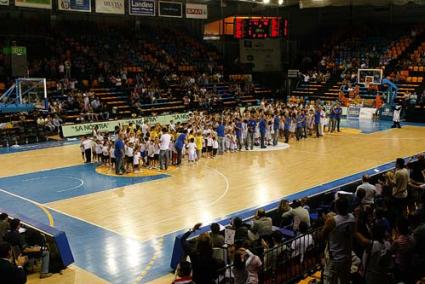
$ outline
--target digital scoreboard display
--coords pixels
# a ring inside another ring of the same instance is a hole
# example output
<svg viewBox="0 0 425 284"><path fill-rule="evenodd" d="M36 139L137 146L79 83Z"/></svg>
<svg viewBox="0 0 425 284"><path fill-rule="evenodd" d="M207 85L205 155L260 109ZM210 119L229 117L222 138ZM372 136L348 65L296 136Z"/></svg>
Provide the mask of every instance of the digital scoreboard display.
<svg viewBox="0 0 425 284"><path fill-rule="evenodd" d="M234 37L237 39L257 39L278 38L287 37L288 32L287 25L288 24L287 20L279 17L275 17L273 18L235 18L234 27Z"/></svg>

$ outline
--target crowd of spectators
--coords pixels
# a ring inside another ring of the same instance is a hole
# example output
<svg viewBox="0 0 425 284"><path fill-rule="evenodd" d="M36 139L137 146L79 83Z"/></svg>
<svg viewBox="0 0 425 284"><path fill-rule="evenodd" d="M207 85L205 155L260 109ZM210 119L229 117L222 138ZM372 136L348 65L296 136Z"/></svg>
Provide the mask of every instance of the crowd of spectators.
<svg viewBox="0 0 425 284"><path fill-rule="evenodd" d="M185 255L190 258L191 264L183 260L176 272L187 281L192 280L196 283L212 283L219 276L232 278L235 283L260 283L268 275L268 271L276 268L282 260L275 257L285 254L287 259L300 258L301 264L311 248L321 243L320 252L323 262L322 274L324 283L415 283L424 278L425 256L425 161L424 154L420 154L413 160L396 159L395 169L372 179L366 174L354 192L337 191L329 210L321 211L322 217L313 224L309 215L314 208L310 208L308 199L294 200L290 206L288 200L282 200L278 208L268 214L262 209L258 210L253 220L244 222L237 216L226 230L214 222L211 226L211 233L203 233L199 237L188 240L190 236L200 228L201 224L197 224L183 235L181 240ZM281 227L289 228L295 232L295 238L283 237ZM227 255L219 254L220 250L227 250ZM230 269L224 269L225 263L230 263ZM286 269L292 262L286 262L285 267L279 269ZM313 234L315 226L318 230L319 234ZM174 283L180 283L179 277ZM181 274L184 267L185 273Z"/></svg>

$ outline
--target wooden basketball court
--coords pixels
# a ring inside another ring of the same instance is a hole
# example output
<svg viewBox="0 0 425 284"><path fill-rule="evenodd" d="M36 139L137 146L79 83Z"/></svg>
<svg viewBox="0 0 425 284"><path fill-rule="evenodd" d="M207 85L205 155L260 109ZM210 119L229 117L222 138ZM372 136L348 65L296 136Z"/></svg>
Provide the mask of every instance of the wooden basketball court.
<svg viewBox="0 0 425 284"><path fill-rule="evenodd" d="M173 232L190 227L197 222L209 223L213 220L237 211L267 204L293 193L390 162L397 158L416 154L425 150L425 128L418 126L406 126L401 129L390 129L365 135L356 129L345 129L340 133L326 135L321 139L311 138L298 142L291 140L289 148L276 151L256 152L228 153L215 159L202 159L197 165L187 165L168 171L166 177L150 181L132 184L45 203L41 205L50 210L96 226L129 239L139 241L157 240L157 247L146 257L148 266L131 268L139 270L138 275L131 283L145 282L144 274L147 267L153 271L158 264L156 254L168 248L162 237ZM83 164L78 144L10 154L0 155L2 168L0 177L9 177ZM78 267L78 262L62 274L45 280L36 279L37 275L32 275L29 283L103 283L108 281L96 272L96 267ZM104 258L115 258L113 247L108 246L104 248ZM121 266L119 259L107 269L127 270L126 266ZM170 283L170 276L166 277L154 283ZM67 233L67 230L58 219L55 224ZM140 256L132 255L135 259Z"/></svg>

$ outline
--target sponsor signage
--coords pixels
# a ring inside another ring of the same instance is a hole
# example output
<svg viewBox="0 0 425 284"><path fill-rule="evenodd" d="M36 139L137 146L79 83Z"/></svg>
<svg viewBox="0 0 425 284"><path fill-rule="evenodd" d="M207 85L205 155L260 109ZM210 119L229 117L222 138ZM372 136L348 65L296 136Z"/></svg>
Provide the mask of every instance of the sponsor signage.
<svg viewBox="0 0 425 284"><path fill-rule="evenodd" d="M15 0L15 6L22 7L36 8L47 9L52 9L52 4L51 0Z"/></svg>
<svg viewBox="0 0 425 284"><path fill-rule="evenodd" d="M155 0L129 0L129 15L146 16L155 16Z"/></svg>
<svg viewBox="0 0 425 284"><path fill-rule="evenodd" d="M111 121L78 124L68 125L63 125L62 130L64 137L72 137L91 134L95 126L98 126L100 132L113 132L116 126L122 125L128 125L131 123L138 125L142 125L144 123L148 123L152 125L158 123L162 125L169 124L172 119L175 123L180 122L182 123L187 121L189 118L189 113L178 113L180 114L167 115L152 117L146 117L131 119L127 119Z"/></svg>
<svg viewBox="0 0 425 284"><path fill-rule="evenodd" d="M186 10L185 8L186 14L186 18L199 19L207 19L208 17L208 12L207 5L201 4L196 4L186 3Z"/></svg>
<svg viewBox="0 0 425 284"><path fill-rule="evenodd" d="M124 15L125 11L124 6L124 0L96 0L96 12L98 13L115 14L119 14Z"/></svg>
<svg viewBox="0 0 425 284"><path fill-rule="evenodd" d="M0 5L3 5L8 6L9 4L9 0L0 0Z"/></svg>
<svg viewBox="0 0 425 284"><path fill-rule="evenodd" d="M91 12L91 0L58 0L58 9L64 11L68 11L87 12Z"/></svg>
<svg viewBox="0 0 425 284"><path fill-rule="evenodd" d="M361 107L359 106L349 106L348 109L347 114L347 118L350 119L358 119L360 114Z"/></svg>
<svg viewBox="0 0 425 284"><path fill-rule="evenodd" d="M171 17L182 18L182 3L180 2L166 2L160 1L159 4L159 16L167 17Z"/></svg>

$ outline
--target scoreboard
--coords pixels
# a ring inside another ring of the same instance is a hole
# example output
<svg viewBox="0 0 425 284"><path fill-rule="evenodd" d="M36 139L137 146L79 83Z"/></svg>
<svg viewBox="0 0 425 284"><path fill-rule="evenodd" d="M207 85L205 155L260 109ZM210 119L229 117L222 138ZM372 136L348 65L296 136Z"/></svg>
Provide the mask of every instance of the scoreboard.
<svg viewBox="0 0 425 284"><path fill-rule="evenodd" d="M279 17L261 18L242 18L236 17L234 24L234 38L239 39L259 39L278 38L287 37L288 33L288 23L287 19L283 19Z"/></svg>

